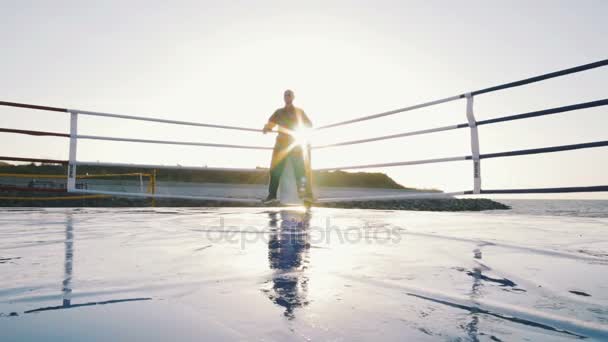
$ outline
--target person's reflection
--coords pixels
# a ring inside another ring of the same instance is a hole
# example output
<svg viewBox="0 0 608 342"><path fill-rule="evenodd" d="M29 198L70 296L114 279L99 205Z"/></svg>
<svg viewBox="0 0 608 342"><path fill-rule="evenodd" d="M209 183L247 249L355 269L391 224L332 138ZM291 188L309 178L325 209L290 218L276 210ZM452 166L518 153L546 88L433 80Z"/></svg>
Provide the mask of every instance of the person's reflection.
<svg viewBox="0 0 608 342"><path fill-rule="evenodd" d="M73 219L71 213L67 215L66 226L65 252L64 267L64 279L62 283L63 303L63 307L69 307L71 304L71 298L72 290L71 286L73 267L73 259L74 255L73 250L73 241L74 237L73 230Z"/></svg>
<svg viewBox="0 0 608 342"><path fill-rule="evenodd" d="M309 262L309 235L310 211L283 210L279 212L273 212L269 213L271 232L268 245L269 250L268 255L270 268L275 271L272 280L272 289L268 290L267 294L274 303L285 308L284 315L289 319L294 319L294 309L307 305L308 278L305 271Z"/></svg>
<svg viewBox="0 0 608 342"><path fill-rule="evenodd" d="M73 216L71 212L69 212L66 217L65 236L64 271L64 277L62 281L62 305L58 306L43 307L23 312L27 314L45 311L68 309L87 306L102 305L138 301L143 301L152 300L148 297L140 298L117 299L95 302L80 303L74 304L72 302L72 286L73 272L74 250L74 229Z"/></svg>

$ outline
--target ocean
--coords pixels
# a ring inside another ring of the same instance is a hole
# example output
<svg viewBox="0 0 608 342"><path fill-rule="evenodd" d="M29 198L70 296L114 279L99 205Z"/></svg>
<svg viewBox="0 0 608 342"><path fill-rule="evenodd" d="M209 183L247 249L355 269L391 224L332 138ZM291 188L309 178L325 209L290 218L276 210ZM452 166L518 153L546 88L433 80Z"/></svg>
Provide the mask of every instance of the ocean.
<svg viewBox="0 0 608 342"><path fill-rule="evenodd" d="M512 210L506 211L505 214L514 215L537 215L560 216L585 217L593 217L604 218L608 217L608 200L544 200L540 199L534 200L510 199L498 199L497 201L511 206Z"/></svg>
<svg viewBox="0 0 608 342"><path fill-rule="evenodd" d="M608 201L500 200L514 209L480 212L433 212L314 208L309 211L295 208L0 208L0 341L198 341L202 340L225 341L364 341L375 340L398 341L541 341L608 341Z"/></svg>

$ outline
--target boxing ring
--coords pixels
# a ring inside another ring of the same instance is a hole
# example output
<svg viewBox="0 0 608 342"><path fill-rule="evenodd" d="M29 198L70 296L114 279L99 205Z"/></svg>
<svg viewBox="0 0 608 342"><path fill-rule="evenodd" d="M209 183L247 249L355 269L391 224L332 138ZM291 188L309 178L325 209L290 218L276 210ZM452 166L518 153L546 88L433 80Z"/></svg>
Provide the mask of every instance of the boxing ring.
<svg viewBox="0 0 608 342"><path fill-rule="evenodd" d="M316 127L315 130L327 130L352 124L389 116L455 101L464 101L466 106L463 123L381 136L322 145L312 144L312 149L323 149L430 134L455 130L468 129L470 134L470 152L465 155L420 160L392 161L377 164L345 165L314 169L318 171L353 170L374 168L401 167L415 165L461 161L470 161L472 165L472 185L470 189L462 191L397 194L393 195L323 198L318 198L315 202L347 202L367 200L390 200L414 198L442 198L463 195L500 194L564 193L569 192L601 192L608 191L608 185L555 187L547 188L483 189L481 161L485 159L510 157L604 147L608 146L608 140L585 142L567 145L536 147L526 149L487 153L480 153L479 127L512 121L571 112L583 109L608 105L608 98L599 100L481 120L475 120L474 99L482 95L607 66L608 59L592 63L486 88L411 106ZM131 120L181 126L201 127L250 133L262 133L262 129L206 123L171 120L141 116L99 112L84 110L0 101L1 106L65 113L70 115L70 133L39 131L11 128L0 128L1 133L56 137L69 139L69 160L44 159L10 156L0 156L0 160L24 162L56 163L67 166L66 185L65 192L83 194L140 197L190 199L248 203L259 202L259 198L248 198L162 194L151 192L123 192L82 189L76 187L76 171L79 166L125 167L143 169L199 170L268 172L268 169L250 168L230 168L118 163L82 161L77 158L78 142L82 140L111 141L130 143L159 144L166 145L210 147L220 149L271 150L269 146L222 144L211 142L201 142L145 139L79 134L78 127L79 116L89 116L104 117L119 120ZM287 195L282 190L281 199Z"/></svg>

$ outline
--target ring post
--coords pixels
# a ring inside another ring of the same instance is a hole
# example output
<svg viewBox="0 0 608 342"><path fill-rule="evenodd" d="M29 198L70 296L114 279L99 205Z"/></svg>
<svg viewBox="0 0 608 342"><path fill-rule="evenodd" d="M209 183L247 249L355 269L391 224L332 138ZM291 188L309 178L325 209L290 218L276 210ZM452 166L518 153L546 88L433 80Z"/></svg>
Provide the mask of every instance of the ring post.
<svg viewBox="0 0 608 342"><path fill-rule="evenodd" d="M281 204L288 205L301 205L303 204L298 193L298 182L296 178L295 166L290 157L286 159L284 170L279 182L278 197Z"/></svg>
<svg viewBox="0 0 608 342"><path fill-rule="evenodd" d="M480 157L479 138L477 125L474 114L473 107L473 97L471 93L465 94L467 102L467 118L470 130L471 148L473 164L474 187L473 192L475 194L479 194L481 191L481 178L480 161Z"/></svg>
<svg viewBox="0 0 608 342"><path fill-rule="evenodd" d="M78 112L69 111L70 115L70 136L69 155L69 159L67 181L67 192L73 192L76 188L76 166L77 144L77 136L78 116Z"/></svg>

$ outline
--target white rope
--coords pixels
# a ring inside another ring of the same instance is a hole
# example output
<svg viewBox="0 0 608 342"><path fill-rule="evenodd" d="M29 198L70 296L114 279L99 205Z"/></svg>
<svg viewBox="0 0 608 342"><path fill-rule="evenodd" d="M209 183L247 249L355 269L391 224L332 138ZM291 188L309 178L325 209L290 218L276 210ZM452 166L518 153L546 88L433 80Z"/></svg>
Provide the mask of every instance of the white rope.
<svg viewBox="0 0 608 342"><path fill-rule="evenodd" d="M158 144L175 145L198 146L216 147L225 148L249 149L264 150L271 150L274 148L270 147L242 145L219 144L211 143L187 142L175 141L155 140L141 139L123 138L113 137L95 136L89 135L78 135L77 139L98 140L111 141L130 142L145 143Z"/></svg>
<svg viewBox="0 0 608 342"><path fill-rule="evenodd" d="M250 172L267 172L270 171L266 168L225 168L217 167L195 166L169 165L142 164L124 163L95 162L93 161L77 161L75 165L101 166L112 167L138 168L145 169L161 169L184 170L195 170L218 171Z"/></svg>
<svg viewBox="0 0 608 342"><path fill-rule="evenodd" d="M414 165L435 163L467 160L466 156L461 157L455 157L441 158L421 160L400 162L377 164L358 165L327 168L316 169L316 171L322 171L343 170L354 169L373 168L390 167L397 166Z"/></svg>
<svg viewBox="0 0 608 342"><path fill-rule="evenodd" d="M190 126L205 127L227 129L247 131L256 132L262 132L262 130L258 129L234 126L212 124L183 121L162 119L153 118L141 116L137 116L118 114L98 112L81 110L73 109L68 109L69 112L77 113L85 115L93 116L108 117L142 121L155 122L170 124L183 125Z"/></svg>
<svg viewBox="0 0 608 342"><path fill-rule="evenodd" d="M446 126L429 129L408 132L390 135L383 136L372 138L357 140L348 141L337 143L323 145L313 146L312 149L319 149L333 147L350 145L363 143L396 138L426 134L436 132L451 130L461 128L461 125L449 125L451 126Z"/></svg>
<svg viewBox="0 0 608 342"><path fill-rule="evenodd" d="M69 192L78 193L101 194L128 197L158 198L188 199L199 200L219 201L226 202L256 203L260 203L261 199L255 198L240 198L222 197L202 196L180 195L155 194L143 193L137 193L121 192L111 191L91 190L75 189Z"/></svg>
<svg viewBox="0 0 608 342"><path fill-rule="evenodd" d="M357 118L332 124L321 126L317 128L318 130L330 128L368 120L382 117L392 115L403 112L410 111L439 104L454 101L462 98L462 95L455 96L428 102L398 109L385 112Z"/></svg>
<svg viewBox="0 0 608 342"><path fill-rule="evenodd" d="M435 198L451 198L454 196L465 195L464 190L459 192L455 192L445 193L441 192L429 193L415 193L392 195L361 196L353 197L324 198L319 199L315 202L320 203L328 203L347 202L370 201L396 200L403 199L413 199L417 198L421 199L428 198L432 199Z"/></svg>

